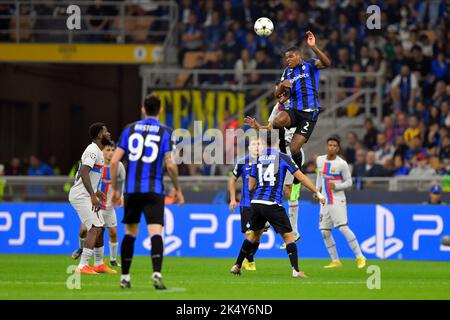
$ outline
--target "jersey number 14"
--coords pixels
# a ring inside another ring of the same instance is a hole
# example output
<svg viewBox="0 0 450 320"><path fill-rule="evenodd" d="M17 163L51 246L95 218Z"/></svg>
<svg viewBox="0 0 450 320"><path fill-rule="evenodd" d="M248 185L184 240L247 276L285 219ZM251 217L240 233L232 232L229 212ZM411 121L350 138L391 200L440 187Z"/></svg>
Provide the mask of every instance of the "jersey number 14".
<svg viewBox="0 0 450 320"><path fill-rule="evenodd" d="M259 185L262 186L264 185L264 182L269 182L270 187L275 185L275 183L276 179L274 170L275 166L274 163L270 163L267 167L265 171L263 173L263 164L259 164L257 165L258 169L259 179Z"/></svg>
<svg viewBox="0 0 450 320"><path fill-rule="evenodd" d="M148 134L145 138L139 133L133 133L128 140L129 160L132 161L137 161L140 159L146 163L151 163L155 161L159 152L159 148L157 142L160 142L161 137L157 135L152 135ZM150 148L151 152L150 156L143 156L144 148Z"/></svg>

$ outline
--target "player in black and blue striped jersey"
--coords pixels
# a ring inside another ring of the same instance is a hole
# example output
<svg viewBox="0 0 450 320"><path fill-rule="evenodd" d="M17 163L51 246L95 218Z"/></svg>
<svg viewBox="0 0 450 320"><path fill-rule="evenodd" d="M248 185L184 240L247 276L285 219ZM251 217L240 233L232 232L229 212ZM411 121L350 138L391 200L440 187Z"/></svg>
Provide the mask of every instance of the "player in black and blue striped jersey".
<svg viewBox="0 0 450 320"><path fill-rule="evenodd" d="M130 276L129 272L133 255L135 239L138 233L140 220L143 212L146 221L151 243L151 255L153 267L152 279L155 289L166 289L161 274L164 248L162 234L164 223L164 187L163 183L164 163L174 186L176 202L181 205L185 202L178 179L178 169L173 156L172 129L159 122L159 117L161 110L161 101L156 95L148 95L145 99L144 104L141 109L145 119L130 124L123 130L111 162L111 183L113 190L112 203L118 203L120 196L120 192L117 187L117 173L118 163L125 155L128 161L124 194L124 216L122 222L126 225L125 232L121 247L121 259L122 265L121 288L130 288Z"/></svg>
<svg viewBox="0 0 450 320"><path fill-rule="evenodd" d="M276 87L275 94L277 98L289 91L289 110L283 110L274 119L272 125L274 129L289 128L297 128L289 146L294 162L301 167L302 159L301 147L307 142L311 135L316 124L321 107L318 94L320 70L331 65L331 61L316 45L315 37L311 31L306 32L308 45L319 59L314 58L308 61L304 60L299 47L291 47L285 51L285 58L287 66L280 80L280 85ZM294 183L299 183L295 179Z"/></svg>
<svg viewBox="0 0 450 320"><path fill-rule="evenodd" d="M260 241L265 226L268 221L278 234L280 234L286 244L286 248L291 264L293 277L306 277L304 273L299 270L297 248L289 219L284 208L281 203L283 194L283 187L285 176L288 171L304 185L308 189L314 193L323 205L325 202L325 198L317 189L310 179L305 176L299 169L290 156L279 151L278 146L279 142L275 130L267 131L267 147L258 157L256 163L253 163L249 180L249 189L254 191L251 202L251 206L252 214L250 220L250 229L243 243L239 254L235 264L230 271L234 274L240 274L243 261L248 254L252 252L255 243Z"/></svg>
<svg viewBox="0 0 450 320"><path fill-rule="evenodd" d="M242 189L239 204L241 223L241 230L243 234L247 233L250 226L252 193L248 186L252 165L252 164L256 162L261 146L260 140L255 136L251 136L249 139L249 144L248 148L249 154L238 160L232 172L229 182L229 188L230 200L229 207L231 212L234 212L237 205L236 194L236 185L237 179L242 178ZM259 242L255 242L252 251L247 256L242 265L245 270L250 271L256 271L256 265L254 261L254 253L258 250Z"/></svg>

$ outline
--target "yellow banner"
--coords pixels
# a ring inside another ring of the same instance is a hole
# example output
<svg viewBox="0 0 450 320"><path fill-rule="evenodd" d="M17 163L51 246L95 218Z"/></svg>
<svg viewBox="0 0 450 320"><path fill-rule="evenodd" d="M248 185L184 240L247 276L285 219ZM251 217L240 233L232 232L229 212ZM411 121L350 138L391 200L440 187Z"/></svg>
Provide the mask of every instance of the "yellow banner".
<svg viewBox="0 0 450 320"><path fill-rule="evenodd" d="M158 45L151 45L147 44L143 45L135 44L22 44L0 43L0 62L31 62L44 63L48 62L57 63L153 63L158 61L162 56L162 47Z"/></svg>

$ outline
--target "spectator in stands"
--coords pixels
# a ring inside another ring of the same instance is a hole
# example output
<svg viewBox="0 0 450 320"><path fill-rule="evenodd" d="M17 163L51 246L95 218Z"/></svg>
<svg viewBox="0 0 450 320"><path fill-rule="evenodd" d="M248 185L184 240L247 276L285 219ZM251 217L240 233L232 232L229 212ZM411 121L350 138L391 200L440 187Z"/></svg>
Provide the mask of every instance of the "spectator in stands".
<svg viewBox="0 0 450 320"><path fill-rule="evenodd" d="M347 147L345 148L345 152L344 156L346 161L350 164L354 164L356 160L356 145L358 141L358 137L356 133L353 131L351 131L347 133Z"/></svg>
<svg viewBox="0 0 450 320"><path fill-rule="evenodd" d="M349 56L351 61L355 61L358 57L362 44L362 42L358 39L358 35L357 30L355 27L351 27L348 31L345 38L344 37L345 44L349 52ZM382 56L380 56L381 60Z"/></svg>
<svg viewBox="0 0 450 320"><path fill-rule="evenodd" d="M410 171L409 176L414 177L420 178L424 178L436 175L436 171L429 165L429 161L428 156L422 153L419 153L416 157L416 166Z"/></svg>
<svg viewBox="0 0 450 320"><path fill-rule="evenodd" d="M400 73L394 79L391 84L390 90L391 92L391 96L394 102L394 109L402 110L404 111L413 109L415 99L417 94L418 86L418 82L416 77L410 70L409 65L402 65Z"/></svg>
<svg viewBox="0 0 450 320"><path fill-rule="evenodd" d="M439 0L429 1L419 1L418 6L417 13L418 11L417 21L426 28L432 29L436 26L438 21L441 3L443 1Z"/></svg>
<svg viewBox="0 0 450 320"><path fill-rule="evenodd" d="M450 115L449 100L442 101L442 102L440 106L440 120L439 122L441 126L443 126L450 127Z"/></svg>
<svg viewBox="0 0 450 320"><path fill-rule="evenodd" d="M205 45L206 49L210 51L214 51L218 49L220 45L220 43L222 36L225 31L222 24L220 16L218 11L213 11L212 16L211 22L204 30L204 37Z"/></svg>
<svg viewBox="0 0 450 320"><path fill-rule="evenodd" d="M409 169L404 163L403 159L401 155L398 155L394 157L394 171L392 175L395 177L396 176L405 176L409 174Z"/></svg>
<svg viewBox="0 0 450 320"><path fill-rule="evenodd" d="M375 48L371 53L370 55L369 66L373 66L375 72L380 72L384 75L387 69L386 62L384 58L383 53L380 48Z"/></svg>
<svg viewBox="0 0 450 320"><path fill-rule="evenodd" d="M181 22L185 27L189 22L189 17L192 12L195 15L199 14L198 13L198 9L193 6L192 1L193 0L182 0L180 4L179 5L179 18Z"/></svg>
<svg viewBox="0 0 450 320"><path fill-rule="evenodd" d="M244 84L248 81L249 77L249 73L247 72L250 71L255 70L256 66L256 62L255 60L251 58L250 53L248 49L243 49L241 53L241 57L236 63L234 68L235 70L235 81L240 84Z"/></svg>
<svg viewBox="0 0 450 320"><path fill-rule="evenodd" d="M394 145L395 148L394 157L398 155L402 157L402 159L405 159L406 154L409 149L407 145L404 142L404 140L403 135L399 135L395 138Z"/></svg>
<svg viewBox="0 0 450 320"><path fill-rule="evenodd" d="M439 157L442 162L446 165L449 165L450 163L450 138L449 136L445 136L442 140L442 145L439 152Z"/></svg>
<svg viewBox="0 0 450 320"><path fill-rule="evenodd" d="M375 162L380 165L385 166L388 161L392 159L395 152L395 149L393 145L389 143L387 143L385 136L383 133L378 133L377 136L377 144L374 149L375 151Z"/></svg>
<svg viewBox="0 0 450 320"><path fill-rule="evenodd" d="M429 123L429 116L430 114L425 105L423 101L418 101L416 105L414 113L417 117L419 121L424 123L427 124Z"/></svg>
<svg viewBox="0 0 450 320"><path fill-rule="evenodd" d="M334 29L330 33L328 41L324 48L324 49L328 54L333 64L337 62L338 60L338 51L341 46L340 42L339 41L339 35L338 31Z"/></svg>
<svg viewBox="0 0 450 320"><path fill-rule="evenodd" d="M55 155L51 155L49 159L49 165L50 167L53 171L55 175L61 175L61 170L58 164L58 163L57 159Z"/></svg>
<svg viewBox="0 0 450 320"><path fill-rule="evenodd" d="M439 124L437 123L432 123L432 124L428 126L424 139L424 146L425 148L430 149L437 147L439 144L440 139L439 132Z"/></svg>
<svg viewBox="0 0 450 320"><path fill-rule="evenodd" d="M7 176L15 176L24 175L25 173L25 171L21 163L21 162L20 158L16 157L15 157L13 158L12 158L9 164L9 166L7 166L5 172Z"/></svg>
<svg viewBox="0 0 450 320"><path fill-rule="evenodd" d="M183 64L184 54L189 51L196 51L201 49L203 44L202 39L203 39L203 35L202 31L198 28L197 23L197 18L194 12L189 15L188 24L181 35L182 45L180 46L179 55L180 64Z"/></svg>
<svg viewBox="0 0 450 320"><path fill-rule="evenodd" d="M365 176L366 166L366 151L362 149L361 149L356 152L356 160L353 169L353 173L351 174L355 177L363 177Z"/></svg>
<svg viewBox="0 0 450 320"><path fill-rule="evenodd" d="M392 143L394 142L396 137L398 134L398 128L396 128L394 127L394 123L392 117L389 115L387 115L383 117L383 130L385 137L387 143Z"/></svg>
<svg viewBox="0 0 450 320"><path fill-rule="evenodd" d="M41 175L53 176L54 172L50 166L40 161L40 159L34 155L33 154L30 158L29 163L30 161L30 166L28 169L28 175L31 176L43 176Z"/></svg>
<svg viewBox="0 0 450 320"><path fill-rule="evenodd" d="M422 48L418 45L416 45L412 47L411 52L412 57L409 62L410 68L412 72L417 71L423 79L430 73L431 69L431 62L429 58L423 55Z"/></svg>
<svg viewBox="0 0 450 320"><path fill-rule="evenodd" d="M370 58L370 54L367 44L366 46L365 44L361 46L359 54L359 63L362 69L365 70L369 64Z"/></svg>
<svg viewBox="0 0 450 320"><path fill-rule="evenodd" d="M366 162L364 174L363 176L368 177L381 177L386 176L387 173L385 169L380 165L376 163L376 159L375 152L371 151L368 151L366 155Z"/></svg>
<svg viewBox="0 0 450 320"><path fill-rule="evenodd" d="M234 68L234 65L240 55L240 49L234 38L233 32L229 31L227 32L226 33L224 42L221 47L221 48L224 54L224 62L225 68L230 69Z"/></svg>
<svg viewBox="0 0 450 320"><path fill-rule="evenodd" d="M436 84L434 92L432 96L432 102L433 106L440 107L442 102L447 98L446 93L446 85L444 81L438 81ZM442 109L441 111L441 116L442 114Z"/></svg>
<svg viewBox="0 0 450 320"><path fill-rule="evenodd" d="M365 132L364 134L363 141L367 148L371 150L376 146L376 141L378 132L374 125L372 120L369 118L367 118L364 123Z"/></svg>
<svg viewBox="0 0 450 320"><path fill-rule="evenodd" d="M441 199L442 190L441 186L437 185L433 185L430 190L428 201L423 204L438 205L447 205L447 203L443 202Z"/></svg>
<svg viewBox="0 0 450 320"><path fill-rule="evenodd" d="M110 38L100 32L108 30L113 16L117 15L117 10L112 6L102 4L102 0L95 0L94 4L87 7L86 12L86 24L90 32L89 37L88 37L90 41L99 42L109 39Z"/></svg>
<svg viewBox="0 0 450 320"><path fill-rule="evenodd" d="M412 141L411 146L407 151L405 155L405 160L412 162L410 161L412 161L414 157L416 157L420 154L421 154L426 157L428 156L428 153L424 147L423 149L423 144L422 140L420 136L416 136Z"/></svg>
<svg viewBox="0 0 450 320"><path fill-rule="evenodd" d="M417 116L413 115L411 115L408 120L409 127L408 125L408 127L404 133L404 140L407 145L410 146L414 138L419 137L420 137L421 133L420 129L419 128L419 122Z"/></svg>
<svg viewBox="0 0 450 320"><path fill-rule="evenodd" d="M404 50L401 44L396 44L394 48L394 52L395 56L393 60L391 61L390 65L390 69L392 76L394 76L400 74L402 66L407 64L407 59L404 53Z"/></svg>
<svg viewBox="0 0 450 320"><path fill-rule="evenodd" d="M445 164L441 162L438 156L431 156L429 159L429 164L432 169L435 170L436 174L439 175L446 175L446 168Z"/></svg>
<svg viewBox="0 0 450 320"><path fill-rule="evenodd" d="M351 66L352 64L352 60L351 62L350 57L348 49L346 47L342 47L338 49L338 57L336 67L343 70L350 71Z"/></svg>

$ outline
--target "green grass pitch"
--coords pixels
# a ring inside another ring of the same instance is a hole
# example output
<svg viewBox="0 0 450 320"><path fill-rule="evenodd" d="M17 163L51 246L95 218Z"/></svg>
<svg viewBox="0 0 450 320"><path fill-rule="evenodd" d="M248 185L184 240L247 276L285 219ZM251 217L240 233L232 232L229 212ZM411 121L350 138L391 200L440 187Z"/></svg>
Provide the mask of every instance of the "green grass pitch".
<svg viewBox="0 0 450 320"><path fill-rule="evenodd" d="M169 291L155 291L150 282L151 261L149 257L139 256L134 259L132 267L132 288L129 290L119 289L119 275L81 275L81 290L69 290L65 284L69 276L66 272L67 268L75 263L69 256L57 255L0 255L0 264L3 268L0 274L0 299L257 299L437 299L450 299L450 262L384 261L377 260L368 261L368 265L378 265L381 271L381 289L367 289L367 280L370 275L365 270L357 270L354 260L343 260L343 269L327 270L322 267L329 261L321 259L305 259L300 261L301 269L310 277L306 279L295 279L291 277L288 259L257 259L257 272L244 272L242 276L233 276L228 272L235 259L195 258L179 258L169 257L164 259L163 274Z"/></svg>

